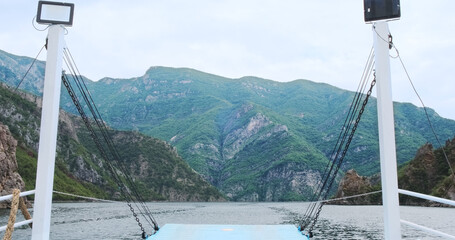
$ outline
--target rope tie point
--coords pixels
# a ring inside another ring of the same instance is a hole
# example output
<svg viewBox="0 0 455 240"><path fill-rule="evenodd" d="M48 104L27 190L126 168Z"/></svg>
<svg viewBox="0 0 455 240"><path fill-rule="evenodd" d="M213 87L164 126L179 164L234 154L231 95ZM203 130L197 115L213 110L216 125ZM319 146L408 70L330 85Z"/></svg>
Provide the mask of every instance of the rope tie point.
<svg viewBox="0 0 455 240"><path fill-rule="evenodd" d="M20 209L26 220L32 219L27 209L24 199L20 197L20 190L18 189L13 189L12 196L11 205L11 209L8 221L7 226L3 240L11 240L12 238L12 234L14 230L14 225L16 221L17 210ZM32 225L30 222L29 226L32 227Z"/></svg>

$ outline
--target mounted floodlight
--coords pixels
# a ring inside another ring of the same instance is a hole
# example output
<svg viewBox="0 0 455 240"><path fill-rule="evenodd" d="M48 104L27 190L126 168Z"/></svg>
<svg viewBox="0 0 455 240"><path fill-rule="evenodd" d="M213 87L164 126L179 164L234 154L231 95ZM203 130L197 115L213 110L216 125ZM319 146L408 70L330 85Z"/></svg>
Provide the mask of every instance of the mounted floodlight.
<svg viewBox="0 0 455 240"><path fill-rule="evenodd" d="M364 12L365 22L369 22L381 20L395 20L401 17L400 7L400 0L364 0Z"/></svg>
<svg viewBox="0 0 455 240"><path fill-rule="evenodd" d="M38 8L37 17L36 21L41 24L59 24L68 26L72 26L73 20L74 8L74 4L72 3L53 2L47 1L38 1Z"/></svg>

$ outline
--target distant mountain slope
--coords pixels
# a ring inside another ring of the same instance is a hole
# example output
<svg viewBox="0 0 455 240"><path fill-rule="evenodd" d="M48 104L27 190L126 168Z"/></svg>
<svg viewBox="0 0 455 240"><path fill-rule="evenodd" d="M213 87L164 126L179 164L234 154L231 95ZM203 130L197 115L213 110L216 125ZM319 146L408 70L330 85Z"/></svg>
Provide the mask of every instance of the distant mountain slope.
<svg viewBox="0 0 455 240"><path fill-rule="evenodd" d="M136 132L109 130L119 153L129 170L143 197L148 200L195 201L219 201L225 198L212 186L204 180L188 166L177 153L176 149L162 141ZM59 131L58 135L55 184L55 190L91 196L119 199L118 189L106 168L94 143L80 118L64 112L60 111ZM25 180L27 188L33 188L35 179L36 165L36 154L39 138L40 110L34 103L26 99L31 99L38 103L40 99L28 94L21 93L21 96L0 85L0 121L10 127L12 133L19 142L18 153L18 159L19 171Z"/></svg>
<svg viewBox="0 0 455 240"><path fill-rule="evenodd" d="M16 56L0 50L0 78L2 82L7 84L10 86L17 86L29 67L33 61L33 59L26 57L22 57ZM27 75L26 79L21 83L20 88L36 95L42 95L42 91L44 82L44 76L45 62L40 61L36 61L35 63Z"/></svg>
<svg viewBox="0 0 455 240"><path fill-rule="evenodd" d="M304 199L312 192L336 140L354 93L325 84L302 80L284 83L253 77L231 79L184 68L151 67L142 77L127 79L105 78L97 82L87 81L88 87L103 117L112 128L138 131L164 140L177 147L183 158L197 171L227 195L236 200L281 200ZM379 170L378 136L376 110L376 99L372 98L368 105L346 158L343 169L356 168L361 175L371 175ZM426 122L423 109L408 103L395 103L395 114L398 158L399 164L410 160L418 147L426 142L433 142L433 137ZM455 130L455 121L439 117L433 110L429 109L430 116L440 137L446 139L453 137ZM66 111L75 112L67 94L62 94L62 106ZM21 59L10 54L6 58L0 56L0 65L13 66L10 59ZM9 80L16 85L19 80ZM31 92L39 93L38 88Z"/></svg>

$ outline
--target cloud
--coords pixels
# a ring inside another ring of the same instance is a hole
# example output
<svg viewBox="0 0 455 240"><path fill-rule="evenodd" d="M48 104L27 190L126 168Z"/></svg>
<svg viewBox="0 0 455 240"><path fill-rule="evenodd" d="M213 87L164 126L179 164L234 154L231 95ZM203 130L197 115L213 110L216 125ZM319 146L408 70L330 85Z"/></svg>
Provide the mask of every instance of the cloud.
<svg viewBox="0 0 455 240"><path fill-rule="evenodd" d="M76 6L74 24L65 39L82 73L92 79L96 80L106 76L124 78L140 76L151 66L189 67L232 78L252 75L279 81L289 81L297 79L308 79L326 83L355 91L372 44L371 25L363 23L363 6L361 1L344 1L328 0L324 1L294 0L285 1L259 0L244 1L236 0L211 1L205 0L192 1L174 0L164 1L74 0ZM445 89L455 89L451 74L454 64L452 60L455 50L455 26L451 11L455 6L455 2L439 0L429 2L422 0L401 0L402 18L389 24L394 40L417 86L423 90L429 106L435 108L443 116L455 119L455 110L443 101L453 95ZM36 32L31 25L31 19L36 13L36 6L25 0L0 2L0 8L5 14L0 15L0 48L18 55L35 56L45 40L46 32ZM391 60L395 100L415 103L415 98L397 60ZM430 81L435 91L426 87Z"/></svg>

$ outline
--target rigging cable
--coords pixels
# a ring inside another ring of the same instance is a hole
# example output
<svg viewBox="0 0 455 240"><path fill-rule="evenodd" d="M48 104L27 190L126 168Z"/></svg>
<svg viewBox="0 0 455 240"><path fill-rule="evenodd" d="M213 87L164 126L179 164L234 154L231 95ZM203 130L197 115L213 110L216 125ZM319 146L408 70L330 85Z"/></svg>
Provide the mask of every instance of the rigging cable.
<svg viewBox="0 0 455 240"><path fill-rule="evenodd" d="M47 48L47 40L46 38L46 43L43 45L34 59L26 72L20 81L17 85L15 89L15 91L17 91L23 81L33 66L39 56L44 48L48 49ZM32 20L32 25L36 30L41 31L45 31L51 25L49 25L44 29L38 29L34 24L36 17L35 15Z"/></svg>
<svg viewBox="0 0 455 240"><path fill-rule="evenodd" d="M327 199L334 181L343 162L343 161L358 125L374 86L376 82L375 77L373 80L367 94L362 93L366 90L366 83L373 70L373 52L371 49L359 86L351 104L343 126L341 129L338 139L330 155L330 160L327 165L318 187L313 196L310 204L305 214L303 219L301 219L299 229L303 232L309 225L309 231L308 229L309 236L312 236L312 230L316 223L323 205L325 201L320 201Z"/></svg>
<svg viewBox="0 0 455 240"><path fill-rule="evenodd" d="M326 200L320 201L325 203L330 202L344 200L355 198L359 198L360 197L372 195L380 193L382 193L382 189L380 190L378 190L370 192L359 194L348 196L338 198L334 198Z"/></svg>
<svg viewBox="0 0 455 240"><path fill-rule="evenodd" d="M105 135L107 134L106 131L103 131L103 126L99 124L101 123L98 121L96 121L98 125L100 130L103 134L106 142L108 142L109 141L107 136ZM122 186L118 187L120 188L126 197L128 197L132 200L133 198L130 196L128 191L123 190L123 188ZM121 179L116 173L116 171L113 171L113 176L117 178L115 179L121 180ZM79 89L80 87L80 82L77 81L77 78L75 78L76 84L77 82ZM121 170L125 173L127 173L126 169L121 166L119 167L123 168ZM104 157L108 159L110 158L105 154L104 153ZM118 159L117 157L113 157L114 160ZM103 154L104 149L101 149L101 150ZM92 133L92 138L94 135L94 133ZM112 148L110 152L113 153ZM131 208L130 204L127 205ZM93 108L90 109L93 111ZM128 174L125 175L128 176ZM86 95L85 96L86 98Z"/></svg>
<svg viewBox="0 0 455 240"><path fill-rule="evenodd" d="M328 161L326 168L323 175L321 179L324 179L324 181L321 180L318 187L315 189L318 189L312 197L311 202L318 200L321 200L321 195L322 195L332 171L336 160L340 151L341 147L346 139L347 134L350 127L350 123L352 123L352 116L355 111L356 107L359 101L360 92L363 92L366 80L366 76L370 75L370 69L372 65L372 59L373 53L372 49L371 49L368 61L371 64L366 64L362 77L361 81L358 86L355 97L354 97L349 109L349 110L342 128L340 129L345 129L345 131L340 131L338 139L330 155L332 161ZM314 210L317 204L313 204L306 210L308 211L304 214L309 217L307 217L306 222L310 220ZM339 153L336 154L337 148ZM327 172L329 169L330 166L330 172Z"/></svg>
<svg viewBox="0 0 455 240"><path fill-rule="evenodd" d="M413 89L423 107L427 120L434 136L436 139L438 143L440 148L441 148L446 161L449 167L451 172L452 178L455 177L454 171L448 159L448 157L445 150L441 143L439 138L436 133L427 111L427 108L424 103L422 99L416 89L405 66L400 55L398 50L393 43L391 43L395 50L396 50L398 59L399 59L402 66Z"/></svg>
<svg viewBox="0 0 455 240"><path fill-rule="evenodd" d="M101 144L95 132L90 123L90 121L83 110L75 94L72 86L65 75L62 75L62 80L64 85L67 89L70 96L75 104L77 109L80 114L96 145L100 152L102 157L105 161L112 176L117 184L119 189L122 194L126 199L128 206L130 206L130 210L133 212L133 216L136 217L138 224L143 232L144 232L143 226L138 219L137 220L136 214L132 208L130 203L133 199L124 188L121 178L111 163L110 165L110 160L107 154Z"/></svg>
<svg viewBox="0 0 455 240"><path fill-rule="evenodd" d="M73 72L78 74L73 74L76 78L76 82L80 91L84 98L94 118L96 123L101 131L104 138L110 151L113 155L113 158L123 173L127 173L129 172L125 165L120 161L121 157L110 136L108 132L107 127L104 122L88 89L80 73L70 52L67 47L65 50L65 55L68 59L70 63L75 63L70 65ZM136 199L138 199L144 212L151 212L142 197L138 192L135 187L130 187ZM125 174L126 180L130 186L135 186L134 182L130 174ZM156 221L151 214L147 214L150 220L153 224L156 231L159 229Z"/></svg>
<svg viewBox="0 0 455 240"><path fill-rule="evenodd" d="M42 46L40 50L34 59L26 72L18 84L15 89L15 91L17 91L19 87L29 72L39 56L44 48L47 46L47 42L46 40L46 44Z"/></svg>
<svg viewBox="0 0 455 240"><path fill-rule="evenodd" d="M393 38L391 33L389 32L388 40L387 40L383 38L379 35L374 27L373 28L375 32L378 36L379 36L381 40L387 42L389 45L389 49L390 49L394 48L397 54L397 56L390 56L393 58L398 58L405 73L409 82L410 82L412 88L419 100L424 110L426 117L427 120L431 130L436 140L439 145L439 148L442 149L443 154L446 161L450 169L452 178L455 178L455 174L453 169L451 165L445 150L441 143L440 139L437 135L427 111L427 108L424 103L420 95L416 89L404 63L401 57L398 49L393 42Z"/></svg>
<svg viewBox="0 0 455 240"><path fill-rule="evenodd" d="M334 154L337 149L337 145L339 150L346 138L347 133L354 114L352 113L355 112L359 102L360 92L364 92L366 85L367 76L370 76L372 69L373 63L373 56L374 52L372 47L366 64L360 81L356 91L356 95L353 99L347 114L345 120L341 129L346 129L346 131L340 131L337 141L330 155L332 161L328 161L321 179L325 179L325 181L320 181L318 185L317 190L313 195L310 201L311 202L319 201L323 190L326 186L329 175L329 166L332 172L334 161L338 154ZM304 216L308 216L303 225L306 226L311 218L311 214L314 210L317 204L315 203L308 207L304 215ZM319 193L318 195L315 193Z"/></svg>
<svg viewBox="0 0 455 240"><path fill-rule="evenodd" d="M343 162L345 156L349 148L350 144L352 140L359 123L362 115L368 102L370 95L371 97L372 90L375 85L377 79L373 79L371 86L368 92L366 97L363 102L362 107L358 113L355 123L351 130L351 132L344 147L343 151L339 159L335 169L334 173L331 178L323 199L327 199L328 198L329 190L331 189L332 185L333 184L337 173ZM322 209L323 204L320 204L318 208L314 218L311 226L309 230L312 231L316 223L320 213Z"/></svg>
<svg viewBox="0 0 455 240"><path fill-rule="evenodd" d="M106 163L123 196L126 198L127 204L132 212L142 231L143 239L145 236L145 232L135 212L131 202L135 205L139 212L153 228L155 232L159 229L158 225L152 215L150 210L141 196L138 192L130 175L128 170L120 160L121 158L108 132L107 127L101 117L80 73L78 74L78 70L68 49L65 49L64 54L64 60L71 73L72 80L76 83L77 87L93 117L95 123L101 133L102 137L97 134L91 125L90 121L86 115L74 91L73 87L65 74L62 75L62 80L66 88L85 124L90 133L90 136L94 139L95 143ZM115 162L123 174L123 178L117 172L111 162ZM123 179L128 183L130 189L126 188ZM105 146L102 145L100 139L104 139ZM138 201L141 206L136 205Z"/></svg>

